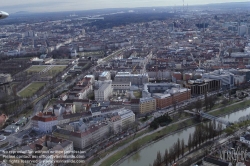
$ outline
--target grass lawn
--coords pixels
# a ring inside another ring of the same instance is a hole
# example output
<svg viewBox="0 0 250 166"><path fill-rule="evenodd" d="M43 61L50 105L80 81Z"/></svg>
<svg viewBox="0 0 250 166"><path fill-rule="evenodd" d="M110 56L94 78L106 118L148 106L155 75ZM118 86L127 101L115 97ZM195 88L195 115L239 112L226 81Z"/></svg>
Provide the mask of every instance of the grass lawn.
<svg viewBox="0 0 250 166"><path fill-rule="evenodd" d="M213 112L209 112L209 114L216 116L232 112L233 111L242 109L250 106L250 100L246 100L248 101L244 101L240 103L234 104L236 105L226 106L218 110Z"/></svg>
<svg viewBox="0 0 250 166"><path fill-rule="evenodd" d="M48 71L45 73L44 74L44 75L49 76L54 76L58 74L58 73L63 71L67 66L55 66L53 67Z"/></svg>
<svg viewBox="0 0 250 166"><path fill-rule="evenodd" d="M41 65L34 65L32 66L25 71L30 72L39 72L46 68L47 67L49 66Z"/></svg>
<svg viewBox="0 0 250 166"><path fill-rule="evenodd" d="M141 98L142 96L142 92L140 91L134 91L133 93L136 98Z"/></svg>
<svg viewBox="0 0 250 166"><path fill-rule="evenodd" d="M39 90L39 88L43 87L46 83L44 82L34 82L32 83L27 87L25 89L18 93L21 97L28 97L32 96L35 92Z"/></svg>

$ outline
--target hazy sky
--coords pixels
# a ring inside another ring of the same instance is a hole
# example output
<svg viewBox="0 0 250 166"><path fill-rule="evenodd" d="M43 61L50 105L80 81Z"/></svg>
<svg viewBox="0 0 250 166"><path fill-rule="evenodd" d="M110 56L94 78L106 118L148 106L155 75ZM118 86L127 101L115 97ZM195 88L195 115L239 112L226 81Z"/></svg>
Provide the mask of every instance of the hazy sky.
<svg viewBox="0 0 250 166"><path fill-rule="evenodd" d="M120 8L127 7L131 8L136 7L142 7L163 6L167 6L182 5L184 1L180 0L23 0L19 1L15 0L0 0L1 2L1 6L0 10L2 10L7 12L12 13L20 11L39 12L43 12L64 11L85 10L105 8ZM184 0L185 5L186 4L192 5L203 4L214 3L235 2L245 2L248 0L191 0ZM250 2L249 0L247 1Z"/></svg>

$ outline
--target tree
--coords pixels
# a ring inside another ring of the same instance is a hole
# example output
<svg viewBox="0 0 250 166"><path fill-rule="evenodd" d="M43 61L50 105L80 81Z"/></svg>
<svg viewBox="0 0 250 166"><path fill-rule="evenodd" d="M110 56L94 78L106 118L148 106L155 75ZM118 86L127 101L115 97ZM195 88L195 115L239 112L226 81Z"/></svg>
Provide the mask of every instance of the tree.
<svg viewBox="0 0 250 166"><path fill-rule="evenodd" d="M164 161L165 165L168 165L169 161L169 156L168 149L166 149L165 152L164 157Z"/></svg>
<svg viewBox="0 0 250 166"><path fill-rule="evenodd" d="M197 112L199 112L201 110L202 106L202 102L199 98L195 103L195 107Z"/></svg>
<svg viewBox="0 0 250 166"><path fill-rule="evenodd" d="M176 100L173 100L174 112L176 112L177 103Z"/></svg>
<svg viewBox="0 0 250 166"><path fill-rule="evenodd" d="M209 107L210 111L215 104L215 102L216 102L218 97L216 96L209 96L207 99L207 100Z"/></svg>
<svg viewBox="0 0 250 166"><path fill-rule="evenodd" d="M181 151L182 157L184 155L185 149L185 144L184 139L182 139L181 144Z"/></svg>
<svg viewBox="0 0 250 166"><path fill-rule="evenodd" d="M205 103L206 110L207 112L209 104L208 102L207 91L206 89L205 91L204 98L205 100L204 105Z"/></svg>
<svg viewBox="0 0 250 166"><path fill-rule="evenodd" d="M177 154L177 158L179 158L181 151L181 146L180 139L178 137L177 144L176 152Z"/></svg>
<svg viewBox="0 0 250 166"><path fill-rule="evenodd" d="M228 104L228 100L227 99L223 99L223 101L221 102L224 106Z"/></svg>
<svg viewBox="0 0 250 166"><path fill-rule="evenodd" d="M229 103L231 100L231 87L229 90Z"/></svg>
<svg viewBox="0 0 250 166"><path fill-rule="evenodd" d="M160 151L157 152L157 157L154 163L157 164L154 166L161 166L162 161L162 157Z"/></svg>
<svg viewBox="0 0 250 166"><path fill-rule="evenodd" d="M177 158L178 158L177 154L178 148L178 146L176 142L173 146L173 160L175 163L176 159Z"/></svg>
<svg viewBox="0 0 250 166"><path fill-rule="evenodd" d="M173 162L174 158L174 151L173 147L174 146L170 147L169 152L169 163L171 164Z"/></svg>
<svg viewBox="0 0 250 166"><path fill-rule="evenodd" d="M190 132L188 142L188 146L189 152L192 148L192 136Z"/></svg>

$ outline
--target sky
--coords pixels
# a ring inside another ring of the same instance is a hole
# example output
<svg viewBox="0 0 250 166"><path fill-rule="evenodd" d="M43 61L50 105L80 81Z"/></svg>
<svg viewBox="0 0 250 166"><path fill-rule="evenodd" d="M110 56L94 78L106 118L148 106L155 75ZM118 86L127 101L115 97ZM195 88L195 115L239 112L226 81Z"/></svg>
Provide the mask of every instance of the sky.
<svg viewBox="0 0 250 166"><path fill-rule="evenodd" d="M19 11L38 12L50 12L65 11L88 10L94 9L113 8L127 8L142 7L165 6L178 6L183 4L183 0L19 0L21 1L13 0L0 0L1 4L1 6L0 10L5 11L9 13L14 13ZM184 0L184 3L189 5L193 5L213 3L237 2L245 2L248 0Z"/></svg>

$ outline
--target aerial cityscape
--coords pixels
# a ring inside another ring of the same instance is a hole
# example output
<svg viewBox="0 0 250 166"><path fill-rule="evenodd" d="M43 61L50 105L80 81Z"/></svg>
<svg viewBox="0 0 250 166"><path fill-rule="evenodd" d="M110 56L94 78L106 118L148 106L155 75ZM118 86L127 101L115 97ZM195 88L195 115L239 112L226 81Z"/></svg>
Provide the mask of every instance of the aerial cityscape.
<svg viewBox="0 0 250 166"><path fill-rule="evenodd" d="M2 8L0 14L0 165L7 166L75 166L221 166L250 166L250 2L207 3L193 4L183 0L181 4L165 6L159 5L137 7L136 1L133 7L119 7L80 10L56 9L49 12L26 10L25 5L19 10L13 7Z"/></svg>

